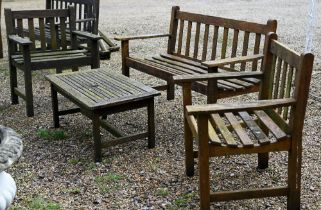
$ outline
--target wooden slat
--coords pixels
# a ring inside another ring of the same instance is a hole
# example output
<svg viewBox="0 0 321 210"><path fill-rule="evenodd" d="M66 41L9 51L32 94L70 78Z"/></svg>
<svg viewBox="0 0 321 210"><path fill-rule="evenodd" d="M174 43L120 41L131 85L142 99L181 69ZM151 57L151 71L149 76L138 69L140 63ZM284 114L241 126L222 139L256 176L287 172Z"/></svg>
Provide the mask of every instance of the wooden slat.
<svg viewBox="0 0 321 210"><path fill-rule="evenodd" d="M228 41L228 33L229 29L228 28L224 28L223 35L222 45L221 52L221 57L223 60L226 56L226 53Z"/></svg>
<svg viewBox="0 0 321 210"><path fill-rule="evenodd" d="M215 124L225 140L227 145L232 147L236 147L237 146L237 142L235 141L233 136L228 129L225 124L221 117L220 118L219 114L212 114L210 119L213 125L214 124Z"/></svg>
<svg viewBox="0 0 321 210"><path fill-rule="evenodd" d="M190 47L191 35L192 23L190 20L188 23L187 36L186 41L185 56L189 56L190 54Z"/></svg>
<svg viewBox="0 0 321 210"><path fill-rule="evenodd" d="M270 143L270 142L268 138L263 131L255 122L247 112L238 112L239 115L243 120L248 127L252 132L257 139L260 144L266 144Z"/></svg>
<svg viewBox="0 0 321 210"><path fill-rule="evenodd" d="M35 36L34 23L34 19L30 18L28 19L28 23L29 37L30 41L32 41L31 49L35 49Z"/></svg>
<svg viewBox="0 0 321 210"><path fill-rule="evenodd" d="M272 40L271 43L270 49L271 53L275 54L276 56L290 64L294 67L297 68L299 68L300 62L299 64L300 59L300 55L296 52L291 49L287 46L281 43L276 40ZM282 47L277 47L277 45L280 46Z"/></svg>
<svg viewBox="0 0 321 210"><path fill-rule="evenodd" d="M46 49L46 42L45 31L45 27L44 18L39 18L39 25L40 35L41 49L44 50Z"/></svg>
<svg viewBox="0 0 321 210"><path fill-rule="evenodd" d="M240 139L242 143L243 146L246 147L250 146L254 146L253 142L252 141L244 129L243 129L241 124L240 123L233 114L234 113L228 112L230 113L225 113L225 116L230 123L236 133Z"/></svg>
<svg viewBox="0 0 321 210"><path fill-rule="evenodd" d="M233 38L232 45L231 58L236 57L237 50L238 44L238 40L239 30L235 29L234 28ZM235 64L231 64L230 67L233 68L235 67Z"/></svg>
<svg viewBox="0 0 321 210"><path fill-rule="evenodd" d="M215 25L214 30L212 45L212 49L211 60L215 60L217 51L217 46L218 40L219 28L220 27L216 26Z"/></svg>
<svg viewBox="0 0 321 210"><path fill-rule="evenodd" d="M256 34L255 37L254 52L254 54L259 54L260 52L259 53L260 48L261 34ZM257 69L258 61L253 61L252 66L252 71L255 71L259 69Z"/></svg>
<svg viewBox="0 0 321 210"><path fill-rule="evenodd" d="M288 65L284 60L283 64L282 73L280 80L281 79L280 89L279 90L278 98L282 98L284 97L285 89L286 80L288 79L286 79L287 73ZM282 108L278 108L278 113L281 114L282 112Z"/></svg>
<svg viewBox="0 0 321 210"><path fill-rule="evenodd" d="M19 36L23 37L23 20L21 19L17 19L17 32Z"/></svg>
<svg viewBox="0 0 321 210"><path fill-rule="evenodd" d="M282 63L283 61L279 58L278 57L278 62L275 74L273 89L273 97L274 99L278 98L279 88L280 84L280 80L282 67Z"/></svg>
<svg viewBox="0 0 321 210"><path fill-rule="evenodd" d="M57 36L55 24L54 18L49 18L50 30L51 49L57 49Z"/></svg>
<svg viewBox="0 0 321 210"><path fill-rule="evenodd" d="M182 46L183 35L184 27L184 22L182 19L180 22L180 26L179 33L178 42L177 53L180 54L181 54Z"/></svg>
<svg viewBox="0 0 321 210"><path fill-rule="evenodd" d="M57 9L59 10L28 10L27 12L23 10L17 11L13 11L13 18L17 19L32 18L45 18L62 17L66 17L69 15L69 11L67 10Z"/></svg>
<svg viewBox="0 0 321 210"><path fill-rule="evenodd" d="M285 132L269 117L269 115L262 110L258 110L260 111L254 111L254 112L260 120L273 134L279 141L287 136Z"/></svg>
<svg viewBox="0 0 321 210"><path fill-rule="evenodd" d="M292 82L293 78L294 68L291 66L290 65L287 77L287 79L285 93L285 98L289 98L291 93ZM289 111L288 107L285 107L283 111L283 117L286 121L288 118L288 111Z"/></svg>
<svg viewBox="0 0 321 210"><path fill-rule="evenodd" d="M242 52L242 56L246 56L247 54L249 41L249 37L250 33L247 31L244 32L243 48ZM240 70L243 71L245 70L246 65L245 61L244 63L241 63L241 65Z"/></svg>
<svg viewBox="0 0 321 210"><path fill-rule="evenodd" d="M199 42L200 30L201 24L198 22L196 25L196 32L195 36L194 51L193 58L196 59L197 59L198 55L199 46Z"/></svg>
<svg viewBox="0 0 321 210"><path fill-rule="evenodd" d="M209 25L205 25L205 29L204 33L203 44L202 61L205 61L207 56L207 48L208 44L209 30Z"/></svg>
<svg viewBox="0 0 321 210"><path fill-rule="evenodd" d="M66 29L66 19L65 17L61 17L60 20L60 32L61 36L60 34L61 38L60 36L61 42L61 46L63 50L67 50L67 44Z"/></svg>

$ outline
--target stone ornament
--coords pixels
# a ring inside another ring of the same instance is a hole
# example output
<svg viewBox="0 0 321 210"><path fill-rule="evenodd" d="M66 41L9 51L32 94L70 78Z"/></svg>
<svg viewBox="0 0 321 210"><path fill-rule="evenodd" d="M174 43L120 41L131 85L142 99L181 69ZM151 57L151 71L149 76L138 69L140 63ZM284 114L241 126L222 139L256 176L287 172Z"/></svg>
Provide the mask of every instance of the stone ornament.
<svg viewBox="0 0 321 210"><path fill-rule="evenodd" d="M18 160L22 153L23 147L22 141L20 135L10 128L6 127L0 125L0 210L4 210L9 208L9 206L12 202L16 194L16 184L13 178L9 174L4 171L11 166L14 162Z"/></svg>

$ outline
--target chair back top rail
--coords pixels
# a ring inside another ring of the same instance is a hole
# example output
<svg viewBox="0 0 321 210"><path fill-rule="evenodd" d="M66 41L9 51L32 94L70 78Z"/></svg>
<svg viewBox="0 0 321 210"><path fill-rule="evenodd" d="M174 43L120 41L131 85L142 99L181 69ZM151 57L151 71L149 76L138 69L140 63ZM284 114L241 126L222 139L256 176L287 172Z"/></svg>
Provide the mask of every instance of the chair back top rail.
<svg viewBox="0 0 321 210"><path fill-rule="evenodd" d="M262 24L225 18L180 11L179 7L176 6L172 8L172 15L170 27L170 31L171 37L168 42L168 53L200 62L200 61L230 58L238 56L245 56L249 54L258 54L264 52L264 47L265 37L268 32L276 32L277 24L276 20L269 20L266 24ZM262 65L258 65L258 61L254 61L248 66L253 72L262 68ZM243 71L246 70L246 63L242 63L238 67L231 63L230 68Z"/></svg>

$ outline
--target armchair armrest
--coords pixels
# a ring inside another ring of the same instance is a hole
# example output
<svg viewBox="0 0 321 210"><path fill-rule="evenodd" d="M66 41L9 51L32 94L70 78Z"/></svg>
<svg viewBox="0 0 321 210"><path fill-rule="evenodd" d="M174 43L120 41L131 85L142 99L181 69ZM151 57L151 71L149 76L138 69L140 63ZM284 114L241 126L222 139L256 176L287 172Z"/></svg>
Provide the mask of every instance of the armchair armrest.
<svg viewBox="0 0 321 210"><path fill-rule="evenodd" d="M30 45L34 42L30 41L30 39L21 37L17 35L9 35L8 38L9 40L21 45Z"/></svg>
<svg viewBox="0 0 321 210"><path fill-rule="evenodd" d="M206 61L202 62L202 64L208 67L217 67L226 65L231 64L240 63L257 60L261 59L265 56L262 54L256 54L254 55L244 56L229 58L216 60L210 61Z"/></svg>
<svg viewBox="0 0 321 210"><path fill-rule="evenodd" d="M150 34L148 35L139 35L135 36L119 37L115 37L114 39L118 41L126 41L140 39L146 39L155 38L164 37L168 37L171 35L169 34Z"/></svg>
<svg viewBox="0 0 321 210"><path fill-rule="evenodd" d="M222 73L210 73L206 74L188 75L182 75L174 76L173 79L175 83L193 82L198 81L203 81L213 79L217 79L215 80L222 79L231 79L250 78L248 77L255 78L259 78L263 77L263 72L226 72Z"/></svg>
<svg viewBox="0 0 321 210"><path fill-rule="evenodd" d="M98 35L91 33L83 31L72 31L73 34L78 36L86 38L92 40L97 40L102 39L102 37Z"/></svg>
<svg viewBox="0 0 321 210"><path fill-rule="evenodd" d="M285 99L261 100L256 102L252 102L239 104L219 104L197 105L192 105L186 106L186 111L188 115L195 114L212 114L216 113L233 112L247 111L256 110L273 109L273 108L290 106L295 104L296 100L292 98L287 98Z"/></svg>

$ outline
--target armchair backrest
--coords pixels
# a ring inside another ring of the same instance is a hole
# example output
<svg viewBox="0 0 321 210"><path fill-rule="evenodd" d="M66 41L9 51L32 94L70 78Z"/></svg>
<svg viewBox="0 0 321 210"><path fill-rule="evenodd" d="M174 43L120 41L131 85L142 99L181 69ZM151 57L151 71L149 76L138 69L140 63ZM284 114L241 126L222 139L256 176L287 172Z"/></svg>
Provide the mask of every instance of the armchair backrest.
<svg viewBox="0 0 321 210"><path fill-rule="evenodd" d="M246 55L263 53L265 35L269 32L276 32L277 24L276 20L270 20L265 24L261 24L243 21L192 13L181 11L178 6L174 6L172 10L170 28L169 32L171 35L168 42L168 53L171 54L198 61L213 60L221 58L230 58L242 55ZM254 61L249 68L253 71L259 70L261 68L257 61ZM243 71L247 68L246 63L243 63L239 66L231 65L232 69L238 68L236 69Z"/></svg>
<svg viewBox="0 0 321 210"><path fill-rule="evenodd" d="M66 31L67 25L70 32L75 30L76 25L75 18L76 20L75 9L71 5L68 9L52 10L31 10L13 11L10 9L5 9L5 16L7 36L12 35L17 35L21 37L27 37L34 43L30 46L32 50L38 50L42 51L50 49L54 50L59 49L66 50L68 46L67 39ZM71 42L76 44L76 41L73 37ZM49 25L45 26L46 21ZM16 45L14 48L19 50ZM36 39L38 35L40 38ZM58 30L59 27L62 30Z"/></svg>
<svg viewBox="0 0 321 210"><path fill-rule="evenodd" d="M87 31L98 35L99 8L99 4L100 4L99 0L46 0L46 9L66 9L71 5L75 7L76 13L76 29L80 31Z"/></svg>
<svg viewBox="0 0 321 210"><path fill-rule="evenodd" d="M280 123L285 125L285 123L289 125L290 130L295 131L302 131L307 102L309 93L309 89L313 65L314 55L310 53L299 54L278 41L277 40L277 35L271 32L268 36L264 61L264 77L261 84L260 95L259 94L260 99L280 99L291 98L295 99L295 105L290 107L277 108L274 112L270 112L271 117L278 118Z"/></svg>

